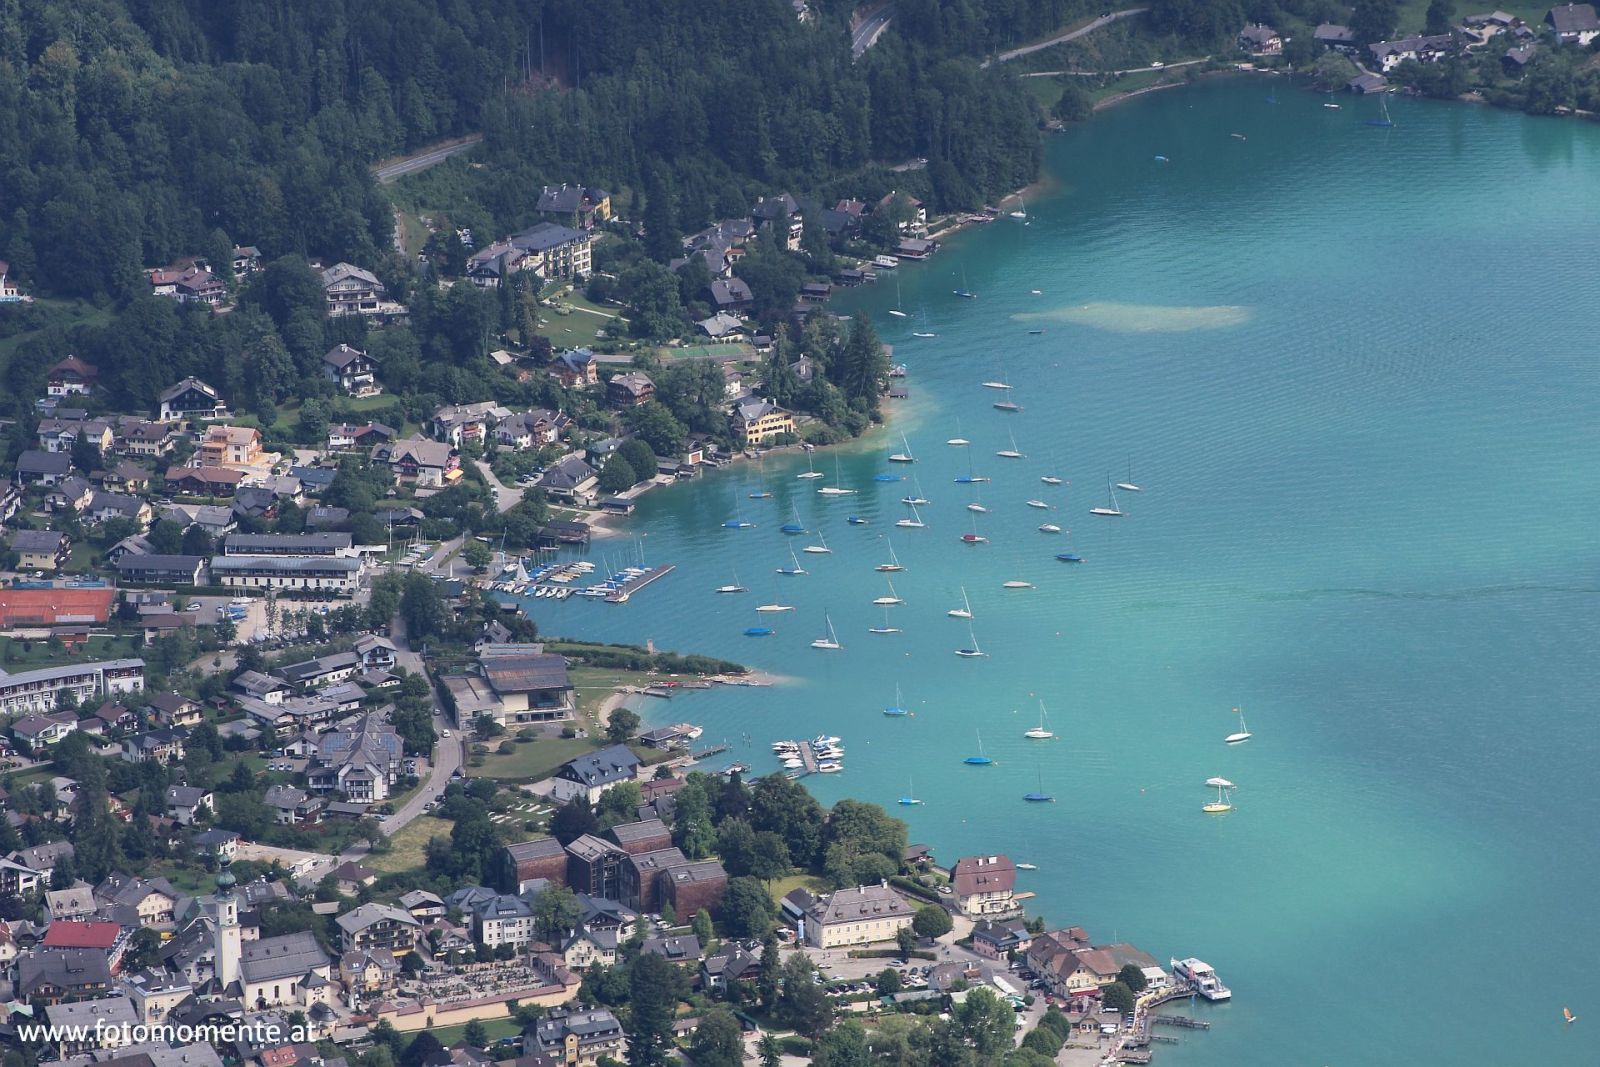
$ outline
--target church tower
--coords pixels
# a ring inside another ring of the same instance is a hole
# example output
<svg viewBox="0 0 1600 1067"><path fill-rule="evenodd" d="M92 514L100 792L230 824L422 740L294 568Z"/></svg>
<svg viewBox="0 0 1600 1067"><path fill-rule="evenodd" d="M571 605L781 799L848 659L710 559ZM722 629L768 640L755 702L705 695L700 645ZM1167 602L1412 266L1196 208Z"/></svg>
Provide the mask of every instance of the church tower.
<svg viewBox="0 0 1600 1067"><path fill-rule="evenodd" d="M216 892L213 897L216 911L216 921L214 951L214 965L216 978L221 991L226 995L228 989L241 978L242 934L239 923L238 899L234 891L236 880L230 869L230 859L222 858L216 882Z"/></svg>

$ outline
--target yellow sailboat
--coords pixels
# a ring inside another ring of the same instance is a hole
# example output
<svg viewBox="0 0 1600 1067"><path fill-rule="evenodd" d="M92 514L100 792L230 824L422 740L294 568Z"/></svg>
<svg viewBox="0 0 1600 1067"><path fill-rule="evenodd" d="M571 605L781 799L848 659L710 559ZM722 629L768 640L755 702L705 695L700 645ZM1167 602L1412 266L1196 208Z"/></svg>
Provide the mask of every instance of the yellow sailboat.
<svg viewBox="0 0 1600 1067"><path fill-rule="evenodd" d="M1207 803L1203 807L1204 812L1210 814L1226 813L1233 809L1227 793L1228 785L1217 784L1218 795L1216 801ZM1213 778L1213 782L1220 781Z"/></svg>

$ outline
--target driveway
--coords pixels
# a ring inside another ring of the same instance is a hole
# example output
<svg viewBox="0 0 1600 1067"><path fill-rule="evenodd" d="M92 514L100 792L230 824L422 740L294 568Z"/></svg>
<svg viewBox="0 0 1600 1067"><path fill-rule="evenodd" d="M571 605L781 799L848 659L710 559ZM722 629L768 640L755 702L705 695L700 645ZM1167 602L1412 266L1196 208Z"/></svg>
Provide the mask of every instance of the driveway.
<svg viewBox="0 0 1600 1067"><path fill-rule="evenodd" d="M478 460L474 463L494 493L498 510L503 513L515 507L523 498L522 488L508 487L499 481L488 463Z"/></svg>
<svg viewBox="0 0 1600 1067"><path fill-rule="evenodd" d="M392 835L423 812L424 806L442 792L454 772L464 766L464 739L454 723L447 718L435 695L433 699L433 727L437 738L430 762L429 773L424 785L383 823L384 832ZM421 655L410 648L402 619L397 616L391 629L391 639L397 647L397 665L412 673L425 674ZM450 731L452 736L446 739L444 731Z"/></svg>
<svg viewBox="0 0 1600 1067"><path fill-rule="evenodd" d="M1005 52L999 54L994 61L1002 63L1067 42L1077 39L1097 29L1121 19L1144 13L1148 9L1141 7L1107 13L1095 19L1087 25L1040 43ZM991 62L986 60L980 67L988 67Z"/></svg>

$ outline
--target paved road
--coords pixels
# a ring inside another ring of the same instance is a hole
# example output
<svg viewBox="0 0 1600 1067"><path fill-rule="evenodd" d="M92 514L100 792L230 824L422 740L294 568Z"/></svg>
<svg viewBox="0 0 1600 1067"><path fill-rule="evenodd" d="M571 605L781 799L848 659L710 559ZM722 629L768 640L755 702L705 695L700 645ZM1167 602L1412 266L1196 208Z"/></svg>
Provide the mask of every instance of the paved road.
<svg viewBox="0 0 1600 1067"><path fill-rule="evenodd" d="M1207 62L1212 58L1208 56L1198 59L1168 63L1155 67L1148 66L1118 70L1092 71L1061 70L1057 71L1025 72L1020 76L1025 77L1082 76L1090 77L1099 76L1121 76L1152 71L1171 70Z"/></svg>
<svg viewBox="0 0 1600 1067"><path fill-rule="evenodd" d="M1085 26L1040 43L1005 52L999 54L994 61L1002 63L1079 38L1097 29L1121 19L1144 13L1147 9L1142 7L1116 11L1105 14ZM986 67L990 65L990 61L985 61L981 66Z"/></svg>
<svg viewBox="0 0 1600 1067"><path fill-rule="evenodd" d="M522 500L524 491L520 488L506 486L498 480L489 463L480 460L474 462L495 495L498 510L503 513L515 507Z"/></svg>
<svg viewBox="0 0 1600 1067"><path fill-rule="evenodd" d="M852 53L854 59L858 59L876 42L888 25L894 13L892 4L886 4L862 23L852 34Z"/></svg>
<svg viewBox="0 0 1600 1067"><path fill-rule="evenodd" d="M371 168L378 182L388 184L406 175L427 169L453 156L468 150L482 141L482 134L474 134L442 146L432 147L410 156L380 164L376 164Z"/></svg>

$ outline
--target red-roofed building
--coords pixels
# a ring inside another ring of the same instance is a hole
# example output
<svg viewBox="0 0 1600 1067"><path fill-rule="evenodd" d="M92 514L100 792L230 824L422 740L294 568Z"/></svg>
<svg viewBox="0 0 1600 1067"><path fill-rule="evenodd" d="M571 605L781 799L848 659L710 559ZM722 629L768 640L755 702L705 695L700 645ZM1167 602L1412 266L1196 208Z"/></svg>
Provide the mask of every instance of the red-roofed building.
<svg viewBox="0 0 1600 1067"><path fill-rule="evenodd" d="M970 917L986 917L1011 914L1017 907L1014 897L1016 869L1012 861L1003 854L959 858L952 871L952 880L955 899L962 913Z"/></svg>
<svg viewBox="0 0 1600 1067"><path fill-rule="evenodd" d="M42 947L48 949L93 948L109 952L124 932L120 924L113 922L81 921L58 921L50 924L41 943Z"/></svg>
<svg viewBox="0 0 1600 1067"><path fill-rule="evenodd" d="M46 589L0 589L0 628L67 625L78 623L104 623L108 621L115 592L112 588L50 588Z"/></svg>

